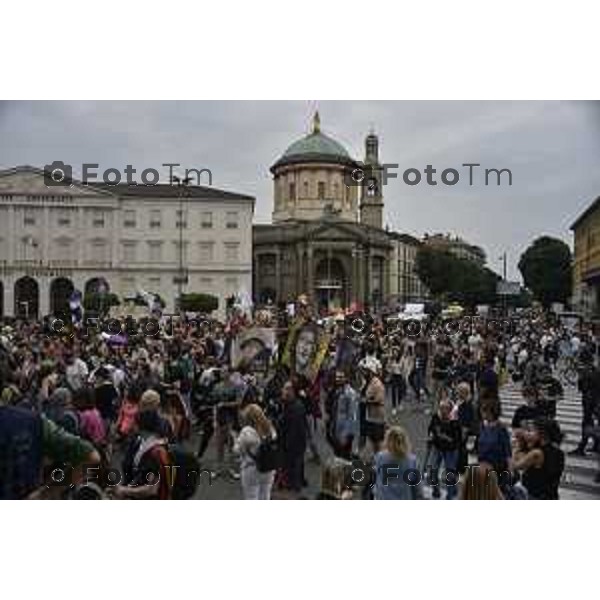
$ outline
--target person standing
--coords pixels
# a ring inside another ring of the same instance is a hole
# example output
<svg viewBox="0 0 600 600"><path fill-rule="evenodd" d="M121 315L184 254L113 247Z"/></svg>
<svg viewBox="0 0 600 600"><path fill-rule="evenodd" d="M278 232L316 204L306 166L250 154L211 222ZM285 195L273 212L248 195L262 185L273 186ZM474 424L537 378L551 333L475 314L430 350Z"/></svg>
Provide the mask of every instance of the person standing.
<svg viewBox="0 0 600 600"><path fill-rule="evenodd" d="M259 406L255 404L249 404L242 412L241 417L244 424L235 442L234 449L240 456L241 466L241 482L244 499L253 500L270 500L275 471L271 470L262 473L257 463L259 451L262 443L277 439L276 430Z"/></svg>
<svg viewBox="0 0 600 600"><path fill-rule="evenodd" d="M594 439L594 452L599 449L599 442L598 437L593 435L600 420L600 370L594 364L593 355L586 353L581 356L582 368L580 372L578 383L578 387L582 397L582 407L583 411L581 427L581 438L575 450L570 452L571 455L576 455L583 456L590 437Z"/></svg>
<svg viewBox="0 0 600 600"><path fill-rule="evenodd" d="M283 386L281 394L282 410L279 435L282 444L283 460L283 474L285 486L294 493L300 493L305 484L304 473L304 457L307 445L307 418L304 404L297 394L292 382L288 380Z"/></svg>
<svg viewBox="0 0 600 600"><path fill-rule="evenodd" d="M349 383L345 374L342 370L335 373L334 428L335 453L340 457L349 460L352 458L353 443L358 433L358 413L359 397L357 392Z"/></svg>
<svg viewBox="0 0 600 600"><path fill-rule="evenodd" d="M438 478L438 471L443 461L445 469L446 497L449 501L456 496L457 492L459 457L462 440L462 431L459 421L451 419L452 403L446 399L439 402L439 409L432 417L428 428L429 440L434 453L432 480L430 483L434 486L433 493L434 498L440 498L440 492Z"/></svg>
<svg viewBox="0 0 600 600"><path fill-rule="evenodd" d="M407 500L422 499L422 494L420 476L417 471L417 464L415 455L411 451L410 441L406 432L402 427L393 426L386 433L382 450L376 454L374 462L375 471L374 500Z"/></svg>
<svg viewBox="0 0 600 600"><path fill-rule="evenodd" d="M391 355L386 365L386 369L388 374L391 392L392 408L392 413L396 414L397 410L401 408L401 402L405 394L406 385L403 373L402 352L399 348L395 347L392 350Z"/></svg>
<svg viewBox="0 0 600 600"><path fill-rule="evenodd" d="M365 418L365 436L372 446L371 450L373 454L378 451L381 443L383 442L385 430L385 387L379 376L377 364L373 361L364 361L362 364L362 369L366 384L364 390Z"/></svg>

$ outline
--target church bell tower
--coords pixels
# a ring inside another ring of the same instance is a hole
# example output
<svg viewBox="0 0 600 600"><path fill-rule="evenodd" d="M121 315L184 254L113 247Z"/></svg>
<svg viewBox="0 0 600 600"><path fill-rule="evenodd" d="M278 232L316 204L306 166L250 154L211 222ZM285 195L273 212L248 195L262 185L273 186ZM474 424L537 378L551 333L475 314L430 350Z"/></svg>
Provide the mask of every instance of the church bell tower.
<svg viewBox="0 0 600 600"><path fill-rule="evenodd" d="M365 175L361 185L360 208L360 222L367 225L381 229L383 226L383 205L382 182L382 168L379 162L378 151L379 142L376 134L371 130L365 141L365 157L364 161L365 167Z"/></svg>

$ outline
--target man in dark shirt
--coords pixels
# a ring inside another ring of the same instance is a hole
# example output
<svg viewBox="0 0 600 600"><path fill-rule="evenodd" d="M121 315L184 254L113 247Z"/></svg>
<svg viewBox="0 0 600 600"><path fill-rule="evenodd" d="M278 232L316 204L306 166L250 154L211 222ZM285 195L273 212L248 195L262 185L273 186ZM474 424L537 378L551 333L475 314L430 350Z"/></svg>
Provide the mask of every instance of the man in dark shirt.
<svg viewBox="0 0 600 600"><path fill-rule="evenodd" d="M599 442L598 437L593 435L594 431L598 429L598 425L600 422L600 371L593 365L593 355L586 352L582 354L581 360L582 366L579 377L578 386L582 396L582 407L583 411L581 429L581 438L577 448L570 453L570 454L583 456L590 437L594 438L594 450L598 450Z"/></svg>
<svg viewBox="0 0 600 600"><path fill-rule="evenodd" d="M292 492L299 493L305 485L304 476L304 458L307 442L307 427L306 412L304 404L297 394L291 381L287 381L283 386L281 398L283 407L280 425L280 435L282 442L284 469L287 485Z"/></svg>
<svg viewBox="0 0 600 600"><path fill-rule="evenodd" d="M543 416L543 412L540 407L537 401L537 394L535 388L526 386L524 386L522 390L522 394L525 404L521 405L515 410L511 424L512 430L522 429L526 429L529 424L535 421Z"/></svg>
<svg viewBox="0 0 600 600"><path fill-rule="evenodd" d="M443 460L445 468L445 480L447 492L447 499L453 499L457 493L459 452L462 441L462 433L460 423L451 419L452 404L446 400L441 400L437 414L433 415L428 428L429 442L434 452L433 477L431 482L434 486L433 496L439 499L440 495L437 474Z"/></svg>

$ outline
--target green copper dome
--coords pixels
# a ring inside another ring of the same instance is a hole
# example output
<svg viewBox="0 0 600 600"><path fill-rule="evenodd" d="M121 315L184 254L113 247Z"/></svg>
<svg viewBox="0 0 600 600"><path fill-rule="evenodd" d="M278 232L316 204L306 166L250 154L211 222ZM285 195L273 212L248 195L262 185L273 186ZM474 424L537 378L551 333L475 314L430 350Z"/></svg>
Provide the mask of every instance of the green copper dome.
<svg viewBox="0 0 600 600"><path fill-rule="evenodd" d="M273 166L272 169L282 165L306 162L322 162L340 164L353 164L354 162L344 147L339 143L321 132L320 127L319 115L316 112L313 123L313 132L291 144L279 159Z"/></svg>

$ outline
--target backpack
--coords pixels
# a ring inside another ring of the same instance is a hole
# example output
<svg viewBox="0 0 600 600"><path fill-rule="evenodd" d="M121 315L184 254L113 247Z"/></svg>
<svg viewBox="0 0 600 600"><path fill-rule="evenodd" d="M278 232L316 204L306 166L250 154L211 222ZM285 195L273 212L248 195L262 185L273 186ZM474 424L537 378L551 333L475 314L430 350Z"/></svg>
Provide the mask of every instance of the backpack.
<svg viewBox="0 0 600 600"><path fill-rule="evenodd" d="M191 498L196 491L199 483L200 475L200 465L196 455L185 449L182 445L175 443L159 443L149 447L143 455L133 459L132 464L134 469L138 468L146 453L152 450L158 446L161 446L166 449L168 457L168 464L163 466L167 471L171 499L176 500L186 500ZM135 457L142 441L140 436L132 447L132 455Z"/></svg>
<svg viewBox="0 0 600 600"><path fill-rule="evenodd" d="M179 444L169 444L167 448L170 457L173 472L172 489L172 499L177 500L186 500L191 498L195 493L199 483L201 469L199 462L195 454L187 450Z"/></svg>
<svg viewBox="0 0 600 600"><path fill-rule="evenodd" d="M279 441L276 436L272 435L268 437L262 438L255 454L250 456L252 457L255 463L257 471L261 473L267 473L275 470L280 467L282 462L281 447Z"/></svg>

